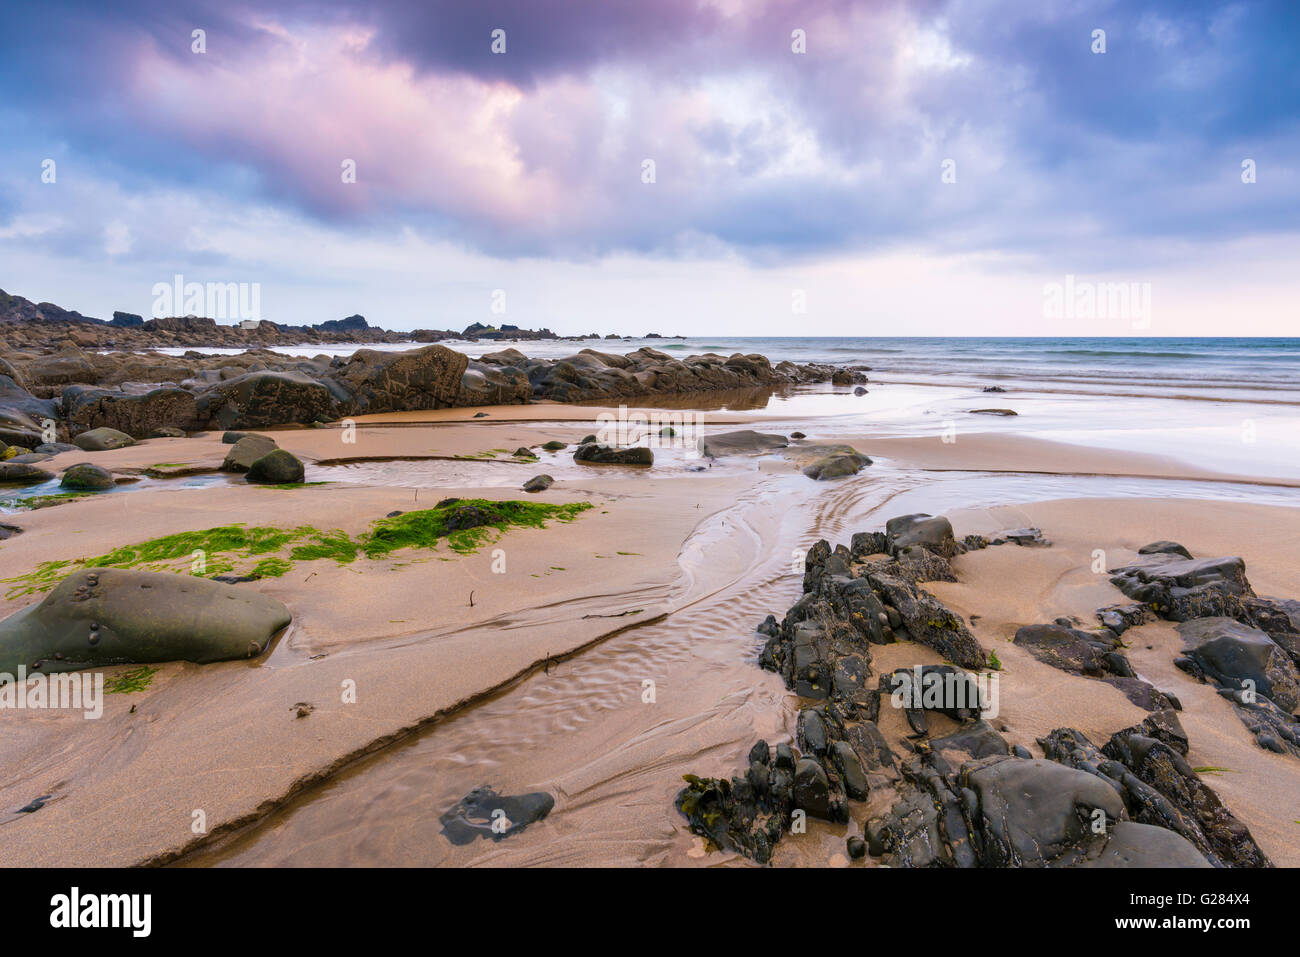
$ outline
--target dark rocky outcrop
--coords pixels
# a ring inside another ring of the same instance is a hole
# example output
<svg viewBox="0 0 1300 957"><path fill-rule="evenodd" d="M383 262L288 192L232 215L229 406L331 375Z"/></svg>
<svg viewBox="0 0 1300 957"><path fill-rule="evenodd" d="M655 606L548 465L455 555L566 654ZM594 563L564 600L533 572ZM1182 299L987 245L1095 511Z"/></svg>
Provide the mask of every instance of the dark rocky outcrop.
<svg viewBox="0 0 1300 957"><path fill-rule="evenodd" d="M1153 711L1175 708L1178 703L1138 677L1129 660L1119 649L1123 646L1118 636L1108 628L1086 631L1059 624L1042 624L1022 627L1016 633L1012 643L1029 651L1038 660L1069 673L1100 679L1116 687L1138 706Z"/></svg>
<svg viewBox="0 0 1300 957"><path fill-rule="evenodd" d="M590 465L615 465L648 466L653 465L654 459L653 451L645 447L619 448L594 443L581 445L574 453L574 461Z"/></svg>

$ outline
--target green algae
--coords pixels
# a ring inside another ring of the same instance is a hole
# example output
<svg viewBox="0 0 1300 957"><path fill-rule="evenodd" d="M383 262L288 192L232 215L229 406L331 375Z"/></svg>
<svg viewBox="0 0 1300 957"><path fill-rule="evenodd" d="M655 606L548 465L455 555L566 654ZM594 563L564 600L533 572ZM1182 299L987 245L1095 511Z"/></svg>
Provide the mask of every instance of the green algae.
<svg viewBox="0 0 1300 957"><path fill-rule="evenodd" d="M108 694L114 694L121 693L128 694L146 690L151 684L157 669L146 665L123 673L107 681L104 690Z"/></svg>
<svg viewBox="0 0 1300 957"><path fill-rule="evenodd" d="M244 566L251 577L282 577L296 562L329 559L348 565L361 556L379 561L402 549L436 549L443 541L452 552L465 556L494 540L511 527L544 528L550 520L569 522L593 506L587 503L554 504L533 502L460 499L452 503L377 520L356 538L341 530L323 531L307 525L290 528L236 524L179 533L121 547L94 557L40 563L34 571L0 581L9 587L6 600L50 590L69 574L84 568L133 568L210 576L230 572ZM472 528L459 528L469 513L477 523ZM258 559L249 569L248 561Z"/></svg>

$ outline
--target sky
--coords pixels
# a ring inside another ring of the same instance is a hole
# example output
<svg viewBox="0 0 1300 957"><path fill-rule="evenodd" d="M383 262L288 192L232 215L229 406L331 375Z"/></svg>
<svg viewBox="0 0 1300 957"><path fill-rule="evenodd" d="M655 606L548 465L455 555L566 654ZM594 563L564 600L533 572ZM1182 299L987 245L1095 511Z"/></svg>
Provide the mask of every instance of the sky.
<svg viewBox="0 0 1300 957"><path fill-rule="evenodd" d="M473 322L628 335L1300 335L1300 4L1294 2L911 0L396 0L344 5L197 0L46 2L0 8L0 289L95 316L156 311L158 283L257 283L261 318L295 325L359 314L388 329L461 328ZM1065 289L1111 308L1051 308ZM1104 290L1132 291L1119 306Z"/></svg>

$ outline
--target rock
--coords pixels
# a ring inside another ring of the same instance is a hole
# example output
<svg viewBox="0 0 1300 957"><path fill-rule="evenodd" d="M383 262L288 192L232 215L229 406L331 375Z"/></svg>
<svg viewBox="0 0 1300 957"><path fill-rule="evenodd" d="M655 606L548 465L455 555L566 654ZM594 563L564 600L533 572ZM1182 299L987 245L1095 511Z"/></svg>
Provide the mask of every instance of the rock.
<svg viewBox="0 0 1300 957"><path fill-rule="evenodd" d="M440 345L432 345L408 352L384 352L368 349L356 350L331 377L351 397L342 404L345 414L353 415L384 411L425 410L455 406L469 361L467 356Z"/></svg>
<svg viewBox="0 0 1300 957"><path fill-rule="evenodd" d="M219 429L249 429L291 423L308 423L330 415L339 408L340 397L321 381L299 372L254 371L225 380L199 393L196 398L196 411L201 420Z"/></svg>
<svg viewBox="0 0 1300 957"><path fill-rule="evenodd" d="M557 451L566 448L566 444L557 440L552 440L542 445L543 450L550 451Z"/></svg>
<svg viewBox="0 0 1300 957"><path fill-rule="evenodd" d="M1147 555L1128 565L1111 570L1111 582L1131 599L1150 604L1161 617L1176 621L1185 621L1193 618L1222 616L1235 617L1245 611L1243 599L1254 596L1244 571L1245 563L1240 557L1232 556L1197 560L1162 552Z"/></svg>
<svg viewBox="0 0 1300 957"><path fill-rule="evenodd" d="M303 483L305 476L304 465L299 459L285 449L276 448L255 460L250 466L245 477L246 482L264 484L288 484Z"/></svg>
<svg viewBox="0 0 1300 957"><path fill-rule="evenodd" d="M963 551L955 540L951 524L947 518L930 516L927 512L894 517L886 522L885 533L890 552L895 553L908 546L917 545L945 558L951 558Z"/></svg>
<svg viewBox="0 0 1300 957"><path fill-rule="evenodd" d="M1074 866L1085 868L1209 868L1213 866L1191 843L1178 834L1165 828L1121 820L1110 832L1104 844L1084 861Z"/></svg>
<svg viewBox="0 0 1300 957"><path fill-rule="evenodd" d="M519 447L513 454L515 457L536 458L536 454L530 449L526 447Z"/></svg>
<svg viewBox="0 0 1300 957"><path fill-rule="evenodd" d="M1004 393L1007 391L1005 389L999 386L991 386L987 387L984 387L982 391L986 393Z"/></svg>
<svg viewBox="0 0 1300 957"><path fill-rule="evenodd" d="M60 487L67 489L95 491L113 488L115 484L112 473L103 467L87 463L81 463L69 467L63 474Z"/></svg>
<svg viewBox="0 0 1300 957"><path fill-rule="evenodd" d="M1214 866L1245 867L1267 867L1271 865L1246 828L1226 807L1214 792L1185 761L1186 736L1172 711L1150 715L1142 724L1115 733L1101 752L1077 729L1060 728L1038 741L1050 759L1097 776L1119 792L1133 821L1178 833Z"/></svg>
<svg viewBox="0 0 1300 957"><path fill-rule="evenodd" d="M1192 555L1183 545L1170 541L1158 541L1138 548L1138 555L1167 554L1177 555L1187 559L1193 559Z"/></svg>
<svg viewBox="0 0 1300 957"><path fill-rule="evenodd" d="M838 813L833 807L833 798L828 777L825 770L817 761L810 758L800 758L796 765L794 784L794 806L805 811L809 816L829 821L838 820Z"/></svg>
<svg viewBox="0 0 1300 957"><path fill-rule="evenodd" d="M154 429L148 434L147 438L153 439L166 438L184 438L188 435L185 430L180 428L169 426L166 426Z"/></svg>
<svg viewBox="0 0 1300 957"><path fill-rule="evenodd" d="M11 461L0 462L0 484L35 484L53 480L55 475L34 465L25 463L15 463Z"/></svg>
<svg viewBox="0 0 1300 957"><path fill-rule="evenodd" d="M266 436L246 434L235 442L225 458L221 467L221 471L240 473L249 471L254 462L278 448L277 444Z"/></svg>
<svg viewBox="0 0 1300 957"><path fill-rule="evenodd" d="M815 480L827 480L856 474L864 467L872 464L871 458L858 453L830 455L818 458L802 469L803 474Z"/></svg>
<svg viewBox="0 0 1300 957"><path fill-rule="evenodd" d="M1181 623L1176 628L1184 643L1184 657L1176 662L1180 667L1198 677L1234 691L1246 687L1246 681L1259 694L1269 698L1285 712L1293 713L1300 709L1300 674L1291 660L1265 632L1224 617L1212 617Z"/></svg>
<svg viewBox="0 0 1300 957"><path fill-rule="evenodd" d="M1012 410L1004 409L989 408L987 409L980 409L970 410L970 414L980 414L1002 416L1015 416L1019 414Z"/></svg>
<svg viewBox="0 0 1300 957"><path fill-rule="evenodd" d="M961 774L961 783L973 792L977 809L972 815L983 838L983 862L986 867L1031 866L1066 862L1082 846L1099 841L1092 830L1093 810L1102 810L1108 822L1121 820L1125 812L1123 802L1115 789L1094 775L1042 759L1007 759L991 765L970 767Z"/></svg>
<svg viewBox="0 0 1300 957"><path fill-rule="evenodd" d="M222 443L233 445L250 434L242 431L225 431L222 437Z"/></svg>
<svg viewBox="0 0 1300 957"><path fill-rule="evenodd" d="M855 835L847 839L846 846L846 850L851 860L859 860L865 857L867 849L865 841L860 837Z"/></svg>
<svg viewBox="0 0 1300 957"><path fill-rule="evenodd" d="M129 435L114 428L96 428L78 435L73 440L73 444L83 451L103 451L127 447L135 444L135 440Z"/></svg>
<svg viewBox="0 0 1300 957"><path fill-rule="evenodd" d="M740 430L709 436L700 440L700 450L705 456L716 457L738 454L756 454L779 448L788 447L788 440L782 435L761 433L753 430Z"/></svg>
<svg viewBox="0 0 1300 957"><path fill-rule="evenodd" d="M796 431L791 433L791 439L800 440L806 438L806 435L800 431Z"/></svg>
<svg viewBox="0 0 1300 957"><path fill-rule="evenodd" d="M988 544L995 545L1001 545L1009 542L1024 547L1043 547L1050 546L1050 542L1045 540L1040 529L1033 527L1025 527L1004 530L994 534Z"/></svg>
<svg viewBox="0 0 1300 957"><path fill-rule="evenodd" d="M546 792L536 792L515 796L504 796L487 787L477 787L441 816L442 833L453 845L464 846L479 837L499 841L523 831L531 824L544 819L554 807L554 798Z"/></svg>
<svg viewBox="0 0 1300 957"><path fill-rule="evenodd" d="M586 464L597 464L647 466L653 465L654 457L652 450L646 447L618 448L596 444L587 444L579 447L574 454L574 461Z"/></svg>
<svg viewBox="0 0 1300 957"><path fill-rule="evenodd" d="M528 480L523 484L522 489L527 492L538 492L546 490L553 484L554 480L550 475L544 474L540 474Z"/></svg>
<svg viewBox="0 0 1300 957"><path fill-rule="evenodd" d="M868 394L868 390L861 386L859 386L854 388L854 395L859 397Z"/></svg>
<svg viewBox="0 0 1300 957"><path fill-rule="evenodd" d="M157 388L142 394L133 394L74 384L63 390L63 408L70 430L75 433L102 428L112 428L136 438L144 438L154 431L167 426L182 430L197 430L203 425L194 394L179 388Z"/></svg>
<svg viewBox="0 0 1300 957"><path fill-rule="evenodd" d="M0 541L2 541L22 533L23 529L21 527L6 523L0 523Z"/></svg>
<svg viewBox="0 0 1300 957"><path fill-rule="evenodd" d="M274 636L290 622L291 614L281 602L253 591L238 590L195 576L106 568L99 568L70 574L39 603L23 609L0 622L0 673L14 674L19 664L49 673L120 664L185 660L200 663L255 657L266 650Z"/></svg>

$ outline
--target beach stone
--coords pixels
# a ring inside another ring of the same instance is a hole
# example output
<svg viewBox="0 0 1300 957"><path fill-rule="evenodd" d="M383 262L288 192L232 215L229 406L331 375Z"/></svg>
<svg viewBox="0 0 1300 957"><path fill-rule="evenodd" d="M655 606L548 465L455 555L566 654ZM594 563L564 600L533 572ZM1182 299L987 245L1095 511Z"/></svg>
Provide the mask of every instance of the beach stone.
<svg viewBox="0 0 1300 957"><path fill-rule="evenodd" d="M184 660L199 663L254 657L265 651L272 639L293 617L283 603L254 591L240 590L195 576L108 568L99 568L70 574L39 603L23 609L0 622L0 673L14 674L18 665L40 664L43 672L62 672L106 665Z"/></svg>
<svg viewBox="0 0 1300 957"><path fill-rule="evenodd" d="M73 440L73 444L83 451L102 451L122 448L134 445L135 441L130 435L112 428L103 427L93 429L77 435Z"/></svg>
<svg viewBox="0 0 1300 957"><path fill-rule="evenodd" d="M1180 544L1170 541L1159 541L1145 545L1138 549L1138 554L1142 555L1161 554L1174 554L1190 560L1193 556L1190 551Z"/></svg>
<svg viewBox="0 0 1300 957"><path fill-rule="evenodd" d="M536 792L515 796L503 796L488 787L477 787L441 816L442 834L454 845L463 846L480 837L498 841L523 831L531 824L544 819L554 807L554 798L546 792Z"/></svg>
<svg viewBox="0 0 1300 957"><path fill-rule="evenodd" d="M183 438L187 436L186 431L180 428L171 426L165 426L152 430L147 437L151 439L168 438Z"/></svg>
<svg viewBox="0 0 1300 957"><path fill-rule="evenodd" d="M260 435L248 434L235 441L231 449L227 454L221 467L222 471L239 473L248 471L254 462L278 448L277 444L270 438Z"/></svg>
<svg viewBox="0 0 1300 957"><path fill-rule="evenodd" d="M530 449L526 447L520 447L512 454L516 457L537 458L536 454Z"/></svg>
<svg viewBox="0 0 1300 957"><path fill-rule="evenodd" d="M872 464L871 458L857 453L824 456L815 460L802 469L803 474L815 480L827 480L856 474L864 467Z"/></svg>
<svg viewBox="0 0 1300 957"><path fill-rule="evenodd" d="M1054 862L1071 850L1096 840L1091 830L1092 810L1102 809L1108 821L1118 821L1126 816L1120 793L1097 776L1043 759L1024 760L1011 758L990 765L969 767L960 775L961 785L974 793L975 809L972 814L984 839L983 855L985 866L1039 866Z"/></svg>
<svg viewBox="0 0 1300 957"><path fill-rule="evenodd" d="M796 766L794 784L794 803L796 807L804 810L809 816L825 820L835 820L832 810L832 797L830 785L825 769L817 761L810 758L800 758Z"/></svg>
<svg viewBox="0 0 1300 957"><path fill-rule="evenodd" d="M31 452L15 455L7 461L17 464L37 464L49 460L53 457L48 454Z"/></svg>
<svg viewBox="0 0 1300 957"><path fill-rule="evenodd" d="M557 440L553 440L545 443L541 446L544 450L551 451L557 451L566 448L566 444Z"/></svg>
<svg viewBox="0 0 1300 957"><path fill-rule="evenodd" d="M1181 623L1176 628L1184 643L1184 657L1175 661L1181 668L1227 689L1240 690L1248 680L1257 692L1273 701L1285 712L1294 713L1300 708L1300 676L1293 662L1269 636L1260 630L1223 617L1211 617Z"/></svg>
<svg viewBox="0 0 1300 957"><path fill-rule="evenodd" d="M21 527L6 523L0 523L0 541L2 541L22 533L23 529Z"/></svg>
<svg viewBox="0 0 1300 957"><path fill-rule="evenodd" d="M540 474L529 479L522 485L522 490L533 493L543 491L547 489L553 484L554 480L550 475L544 474Z"/></svg>
<svg viewBox="0 0 1300 957"><path fill-rule="evenodd" d="M979 414L1001 416L1015 416L1019 413L1009 409L987 408L989 409L980 409L970 410L970 414Z"/></svg>
<svg viewBox="0 0 1300 957"><path fill-rule="evenodd" d="M232 445L251 434L243 431L229 430L223 433L222 439L222 443Z"/></svg>
<svg viewBox="0 0 1300 957"><path fill-rule="evenodd" d="M588 444L579 447L574 454L574 461L586 464L595 464L645 466L653 466L654 456L652 449L644 447L620 448L597 444Z"/></svg>
<svg viewBox="0 0 1300 957"><path fill-rule="evenodd" d="M788 441L784 435L762 433L752 430L739 430L706 437L700 441L700 450L705 456L716 457L737 454L754 454L788 446Z"/></svg>
<svg viewBox="0 0 1300 957"><path fill-rule="evenodd" d="M68 468L63 474L59 487L75 490L102 490L112 488L116 485L112 473L103 467L87 463L79 463Z"/></svg>
<svg viewBox="0 0 1300 957"><path fill-rule="evenodd" d="M1103 846L1091 857L1073 866L1084 868L1213 868L1212 864L1185 838L1173 831L1162 827L1121 820L1110 832Z"/></svg>
<svg viewBox="0 0 1300 957"><path fill-rule="evenodd" d="M70 451L81 451L78 447L69 443L42 443L34 448L35 453L54 455Z"/></svg>
<svg viewBox="0 0 1300 957"><path fill-rule="evenodd" d="M250 466L245 477L246 482L264 484L290 484L303 482L305 477L304 465L296 456L284 449L277 448L256 459Z"/></svg>
<svg viewBox="0 0 1300 957"><path fill-rule="evenodd" d="M35 484L53 480L56 475L32 464L24 463L15 463L11 461L0 462L0 484L6 483L17 484Z"/></svg>
<svg viewBox="0 0 1300 957"><path fill-rule="evenodd" d="M955 540L951 523L945 516L932 516L927 513L917 513L891 518L886 522L885 533L891 554L909 546L917 545L946 558L952 558L962 550Z"/></svg>

